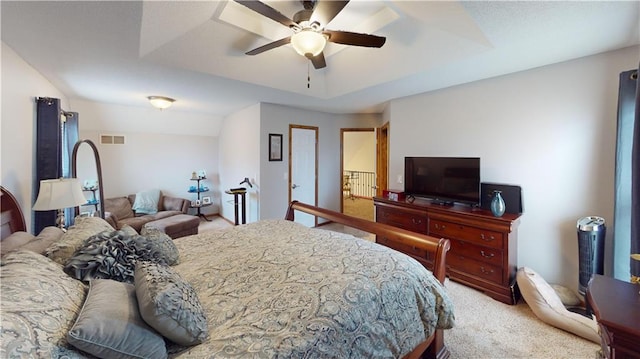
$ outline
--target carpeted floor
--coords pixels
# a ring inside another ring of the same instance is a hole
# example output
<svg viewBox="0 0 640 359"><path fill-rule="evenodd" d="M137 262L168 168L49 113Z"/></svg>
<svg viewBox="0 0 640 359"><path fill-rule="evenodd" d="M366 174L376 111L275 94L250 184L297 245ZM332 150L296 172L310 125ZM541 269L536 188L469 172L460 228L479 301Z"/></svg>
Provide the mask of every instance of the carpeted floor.
<svg viewBox="0 0 640 359"><path fill-rule="evenodd" d="M445 331L445 343L451 353L451 359L475 358L480 359L496 358L567 359L590 359L597 358L596 354L599 349L599 345L546 324L537 318L526 303L522 300L516 305L507 305L497 301L475 290L447 279L446 287L455 306L456 326L452 329ZM228 229L234 225L219 217L213 217L211 222L201 221L199 232ZM369 240L374 240L374 236L361 231L330 222L320 228L347 233Z"/></svg>
<svg viewBox="0 0 640 359"><path fill-rule="evenodd" d="M572 359L581 358L590 359L595 358L600 345L548 325L537 318L526 303L522 300L516 305L507 305L497 301L475 290L447 279L446 286L455 306L456 316L456 327L450 330L445 331L445 342L451 353L451 358L535 358Z"/></svg>
<svg viewBox="0 0 640 359"><path fill-rule="evenodd" d="M354 197L350 198L343 198L343 213L352 216L369 220L374 221L374 215L375 211L373 201L371 198L365 198Z"/></svg>

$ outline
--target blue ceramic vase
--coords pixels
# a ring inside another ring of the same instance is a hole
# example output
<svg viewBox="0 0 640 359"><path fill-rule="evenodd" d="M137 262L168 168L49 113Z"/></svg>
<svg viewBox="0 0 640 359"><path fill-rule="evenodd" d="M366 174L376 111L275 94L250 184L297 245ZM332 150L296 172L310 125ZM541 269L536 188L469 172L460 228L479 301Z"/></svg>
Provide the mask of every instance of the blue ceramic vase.
<svg viewBox="0 0 640 359"><path fill-rule="evenodd" d="M496 190L491 201L490 207L491 211L495 217L500 217L504 214L505 210L505 203L501 195L501 191Z"/></svg>

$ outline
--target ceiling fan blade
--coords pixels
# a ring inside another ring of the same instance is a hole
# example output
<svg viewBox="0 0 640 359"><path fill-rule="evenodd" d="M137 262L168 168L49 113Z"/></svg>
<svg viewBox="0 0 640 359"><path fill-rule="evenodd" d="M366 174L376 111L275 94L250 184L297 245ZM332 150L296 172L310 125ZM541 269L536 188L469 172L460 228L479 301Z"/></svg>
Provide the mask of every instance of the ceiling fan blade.
<svg viewBox="0 0 640 359"><path fill-rule="evenodd" d="M248 55L256 55L261 53L290 43L290 37L286 37L286 38L281 39L267 44L254 49L246 53Z"/></svg>
<svg viewBox="0 0 640 359"><path fill-rule="evenodd" d="M296 26L296 23L292 20L278 11L271 7L259 1L253 0L234 0L238 3L260 14L284 25L288 27Z"/></svg>
<svg viewBox="0 0 640 359"><path fill-rule="evenodd" d="M340 31L326 30L322 33L328 35L328 41L341 44L357 46L370 47L375 47L379 48L383 46L387 38L383 37L374 35L359 33Z"/></svg>
<svg viewBox="0 0 640 359"><path fill-rule="evenodd" d="M320 69L326 67L326 63L325 58L322 52L321 53L313 57L309 57L309 59L312 63L315 69Z"/></svg>
<svg viewBox="0 0 640 359"><path fill-rule="evenodd" d="M344 7L348 4L349 0L344 1L340 1L326 0L324 1L318 0L311 17L310 22L316 21L323 27L327 25Z"/></svg>

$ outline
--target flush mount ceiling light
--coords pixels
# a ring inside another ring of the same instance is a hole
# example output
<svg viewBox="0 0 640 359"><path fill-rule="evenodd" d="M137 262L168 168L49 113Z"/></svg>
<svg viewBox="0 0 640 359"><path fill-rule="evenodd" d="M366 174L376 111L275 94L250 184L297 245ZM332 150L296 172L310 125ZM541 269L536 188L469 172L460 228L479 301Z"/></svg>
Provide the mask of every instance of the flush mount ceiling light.
<svg viewBox="0 0 640 359"><path fill-rule="evenodd" d="M162 96L149 96L147 97L152 106L153 106L161 110L168 108L172 105L174 101L176 100L171 98Z"/></svg>

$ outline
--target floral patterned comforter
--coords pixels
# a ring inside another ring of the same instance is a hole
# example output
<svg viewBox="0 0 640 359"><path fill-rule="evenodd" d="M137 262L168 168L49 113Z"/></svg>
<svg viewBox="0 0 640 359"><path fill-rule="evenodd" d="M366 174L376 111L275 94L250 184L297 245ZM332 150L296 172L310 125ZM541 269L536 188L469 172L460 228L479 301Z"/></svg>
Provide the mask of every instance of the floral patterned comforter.
<svg viewBox="0 0 640 359"><path fill-rule="evenodd" d="M318 229L311 229L286 220L268 220L235 227L230 231L204 233L175 240L180 253L180 264L174 267L196 290L208 317L210 338L206 342L171 355L182 358L397 358L405 355L439 328L451 328L454 322L453 306L443 286L418 262L396 251L349 235Z"/></svg>

